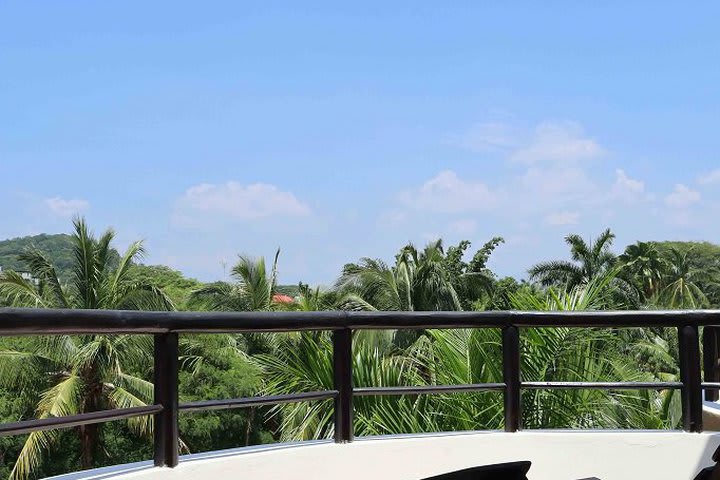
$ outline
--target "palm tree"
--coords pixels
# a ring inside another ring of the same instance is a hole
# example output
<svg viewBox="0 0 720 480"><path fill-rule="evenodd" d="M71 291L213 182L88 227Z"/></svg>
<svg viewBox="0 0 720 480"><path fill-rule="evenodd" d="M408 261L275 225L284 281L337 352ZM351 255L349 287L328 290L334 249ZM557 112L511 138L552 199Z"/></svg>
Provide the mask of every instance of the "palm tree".
<svg viewBox="0 0 720 480"><path fill-rule="evenodd" d="M151 363L152 346L150 337L131 335L59 335L51 337L32 337L23 342L21 348L0 350L0 385L22 393L41 392L36 411L37 418L71 415L111 408L125 408L145 405L153 399L153 384L133 374ZM0 296L16 307L92 309L140 309L169 310L175 307L161 290L149 284L128 281L128 271L131 265L145 253L142 242L133 243L113 268L112 230L107 230L99 239L93 236L83 219L74 219L73 250L75 261L71 282L67 285L61 284L54 266L44 253L32 248L21 255L36 281L26 281L15 272L7 271L0 279ZM11 478L25 478L39 466L43 453L54 446L60 437L57 431L33 432L28 436L11 474ZM100 424L77 427L81 446L80 461L83 468L91 467L100 450ZM147 435L153 426L150 416L128 420L129 428L141 435Z"/></svg>
<svg viewBox="0 0 720 480"><path fill-rule="evenodd" d="M663 274L668 266L666 261L661 255L654 242L644 242L638 241L637 243L627 246L623 254L619 256L620 263L629 280L638 285L640 290L646 299L652 298L658 293L662 286L662 280Z"/></svg>
<svg viewBox="0 0 720 480"><path fill-rule="evenodd" d="M240 255L238 261L230 272L236 283L218 282L206 285L191 293L188 304L192 308L202 308L214 311L268 311L286 308L283 303L275 301L278 274L277 270L280 248L275 254L271 268L268 273L264 257L256 259L245 255ZM276 351L281 335L261 333L245 333L240 336L244 341L247 353L252 354L264 353ZM246 444L249 439L252 427L255 422L257 407L250 407L247 414L245 430L246 434Z"/></svg>
<svg viewBox="0 0 720 480"><path fill-rule="evenodd" d="M268 272L264 258L255 259L244 255L239 256L238 263L232 268L231 275L237 283L217 282L206 285L191 294L189 304L195 307L203 307L209 310L218 311L266 311L275 309L277 305L273 298L276 293L277 283L277 268L280 251L278 248L275 255L270 272Z"/></svg>
<svg viewBox="0 0 720 480"><path fill-rule="evenodd" d="M299 311L316 311L329 310L333 309L336 302L336 292L332 291L324 291L317 287L314 290L307 285L301 282L298 287L299 293L299 297L298 301L287 306L287 309Z"/></svg>
<svg viewBox="0 0 720 480"><path fill-rule="evenodd" d="M616 257L610 250L615 235L608 228L593 241L587 242L577 234L571 234L565 237L565 241L570 247L572 261L552 261L538 263L529 270L530 279L538 280L543 286L566 286L571 289L588 281L608 270L616 264Z"/></svg>
<svg viewBox="0 0 720 480"><path fill-rule="evenodd" d="M497 284L496 276L487 266L490 256L498 246L504 242L503 237L493 237L490 241L486 242L473 256L470 262L463 261L464 252L472 245L468 240L461 241L457 246L448 247L445 259L445 267L448 271L451 281L461 300L463 309L468 309L482 299L487 305L496 293L495 288Z"/></svg>
<svg viewBox="0 0 720 480"><path fill-rule="evenodd" d="M663 280L665 286L660 293L661 302L669 308L693 309L707 306L709 302L705 294L699 286L700 282L713 283L718 283L718 271L714 266L702 269L695 267L690 260L691 249L684 252L674 247L669 250L667 261L667 271Z"/></svg>
<svg viewBox="0 0 720 480"><path fill-rule="evenodd" d="M357 264L347 264L343 269L342 275L336 284L336 289L345 294L340 304L341 308L354 310L413 311L462 310L459 296L453 284L449 269L448 271L441 239L428 244L421 252L412 244L403 247L397 255L395 265L391 267L379 259L364 258Z"/></svg>
<svg viewBox="0 0 720 480"><path fill-rule="evenodd" d="M363 331L355 332L353 342L353 384L359 387L493 383L502 382L502 349L499 329L475 329L429 330L409 347L401 350L391 343L376 343ZM653 381L651 374L631 369L618 353L624 338L607 331L566 328L524 329L522 337L523 362L521 370L524 381ZM357 435L364 435L502 428L503 418L502 401L496 393L456 393L452 394L360 397L355 400L355 426ZM529 390L523 394L523 424L529 428L661 428L675 425L678 417L670 418L671 395L659 396L653 392L607 393L596 390ZM259 361L265 372L267 395L332 389L332 345L328 333L305 333L295 337L285 337L283 347L274 355L260 356ZM569 292L547 292L545 300L529 293L512 298L514 308L524 310L569 310L602 309L613 306L613 273L609 273ZM329 437L333 434L332 410L320 402L277 406L270 413L280 417L280 432L282 440L293 440Z"/></svg>

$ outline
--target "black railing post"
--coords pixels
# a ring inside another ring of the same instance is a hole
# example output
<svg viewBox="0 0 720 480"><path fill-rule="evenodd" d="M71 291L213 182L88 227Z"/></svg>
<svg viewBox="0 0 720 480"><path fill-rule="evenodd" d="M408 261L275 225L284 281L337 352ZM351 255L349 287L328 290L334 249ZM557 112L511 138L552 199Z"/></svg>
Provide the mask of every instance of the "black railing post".
<svg viewBox="0 0 720 480"><path fill-rule="evenodd" d="M162 406L163 410L154 416L154 462L156 466L176 467L178 463L179 432L178 421L178 333L154 334L154 402Z"/></svg>
<svg viewBox="0 0 720 480"><path fill-rule="evenodd" d="M681 390L682 412L683 429L692 432L702 432L702 397L699 338L698 327L694 325L685 325L678 328L680 375L683 385Z"/></svg>
<svg viewBox="0 0 720 480"><path fill-rule="evenodd" d="M503 380L505 384L504 395L504 407L505 431L510 432L518 431L521 427L521 391L520 368L520 340L518 327L514 326L506 326L502 331L503 369Z"/></svg>
<svg viewBox="0 0 720 480"><path fill-rule="evenodd" d="M708 326L703 328L703 359L704 381L715 383L720 382L720 371L718 363L720 356L718 337L718 327ZM717 401L720 397L718 389L706 389L704 395L706 401Z"/></svg>
<svg viewBox="0 0 720 480"><path fill-rule="evenodd" d="M334 387L339 393L335 399L334 406L334 416L335 442L340 443L353 441L353 396L352 373L352 331L348 328L333 331L333 365Z"/></svg>

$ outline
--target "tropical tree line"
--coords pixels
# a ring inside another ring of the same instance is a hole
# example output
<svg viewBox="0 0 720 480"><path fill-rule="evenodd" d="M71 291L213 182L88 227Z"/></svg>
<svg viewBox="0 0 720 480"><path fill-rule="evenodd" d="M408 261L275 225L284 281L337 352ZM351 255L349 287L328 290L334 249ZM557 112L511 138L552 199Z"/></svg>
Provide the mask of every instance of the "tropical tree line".
<svg viewBox="0 0 720 480"><path fill-rule="evenodd" d="M291 291L278 285L279 250L268 265L264 259L240 256L231 271L231 280L202 284L163 267L142 266L143 242L135 242L122 254L112 249L113 230L94 236L83 219L76 219L63 276L47 252L32 245L16 259L32 275L29 279L10 269L0 273L0 306L44 308L231 311L316 310L389 311L683 309L720 306L720 256L708 255L708 245L637 242L616 255L611 248L615 237L609 229L589 241L573 233L565 238L571 259L537 263L529 269L527 279L498 278L487 265L493 253L504 241L497 236L473 251L469 240L446 247L440 239L420 248L408 243L397 252L392 263L368 257L346 265L332 288L314 288L302 283ZM146 405L152 401L152 338L138 335L73 335L69 336L5 338L0 340L0 422L70 415L104 409ZM181 401L332 389L331 339L325 332L289 334L181 335ZM392 386L502 382L500 331L493 329L431 331L366 331L354 333L353 378L355 386ZM529 381L668 381L677 377L677 338L672 330L659 329L602 331L590 329L541 328L522 331L522 377ZM152 417L143 417L125 421L0 438L0 474L13 478L29 478L151 457ZM679 422L679 398L669 392L533 391L523 393L523 425L528 428L675 428ZM328 402L303 402L275 407L181 415L181 452L219 449L267 442L329 437L333 434L332 409ZM354 408L357 435L503 428L502 400L497 392L442 395L416 395L358 398Z"/></svg>

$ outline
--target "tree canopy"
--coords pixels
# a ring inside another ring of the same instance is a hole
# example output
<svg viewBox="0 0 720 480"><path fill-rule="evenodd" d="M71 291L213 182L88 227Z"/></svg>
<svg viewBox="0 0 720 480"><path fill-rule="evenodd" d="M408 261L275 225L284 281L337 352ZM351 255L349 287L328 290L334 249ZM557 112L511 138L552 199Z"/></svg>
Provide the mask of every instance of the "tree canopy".
<svg viewBox="0 0 720 480"><path fill-rule="evenodd" d="M95 237L83 219L76 219L72 235L42 235L0 243L0 260L5 268L0 275L0 305L46 308L250 311L383 310L406 311L471 310L582 310L720 307L720 246L708 243L637 241L616 253L612 248L615 235L609 228L592 240L571 233L565 237L570 259L542 261L530 268L528 278L498 277L489 266L493 252L503 244L503 237L494 237L475 250L468 239L447 247L440 238L421 247L408 242L387 260L363 257L344 266L333 286L279 285L280 250L270 260L240 254L228 280L203 283L164 265L143 265L144 243L135 241L122 255L112 248L114 233L111 229ZM152 343L149 337L121 335L81 335L0 339L0 420L4 422L142 405L152 400ZM180 398L185 401L332 389L331 336L325 331L282 334L181 335ZM468 330L358 331L353 338L353 380L357 386L445 385L502 381L499 331L491 329ZM677 381L677 336L672 329L598 331L586 329L538 328L522 332L523 376L533 381ZM145 459L150 455L151 417L0 439L0 477L25 478L100 465ZM680 420L678 392L532 391L524 395L523 424L533 427L622 428L675 428ZM305 402L180 416L181 449L194 452L276 441L331 437L333 424L327 402ZM495 392L478 393L357 398L355 424L357 435L493 428L502 428L502 403ZM30 271L31 279L16 273Z"/></svg>

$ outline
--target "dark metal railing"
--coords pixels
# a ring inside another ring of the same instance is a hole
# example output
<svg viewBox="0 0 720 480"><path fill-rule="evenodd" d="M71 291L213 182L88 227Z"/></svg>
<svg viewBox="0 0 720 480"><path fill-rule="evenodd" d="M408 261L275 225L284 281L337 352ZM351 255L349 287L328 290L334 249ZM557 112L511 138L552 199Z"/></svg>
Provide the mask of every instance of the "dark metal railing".
<svg viewBox="0 0 720 480"><path fill-rule="evenodd" d="M20 434L35 431L70 427L154 414L154 459L156 466L177 466L179 445L178 416L180 411L212 410L333 399L335 441L341 443L353 441L353 396L410 395L486 391L503 391L505 431L514 432L520 430L522 416L521 391L525 389L680 390L681 396L683 429L691 432L702 432L702 391L708 400L716 400L720 384L718 362L720 347L720 311L518 312L245 312L231 313L114 311L25 309L0 309L0 335L103 334L154 334L154 404L145 407L100 411L71 416L30 420L0 425L0 435ZM233 399L208 400L178 403L178 334L184 333L277 332L327 330L333 334L333 390ZM521 380L520 328L535 327L676 327L678 332L680 382L542 382ZM502 362L503 382L478 384L354 388L352 382L352 332L364 329L429 329L434 328L499 328L502 332ZM701 378L699 327L704 327L702 364L705 382Z"/></svg>

